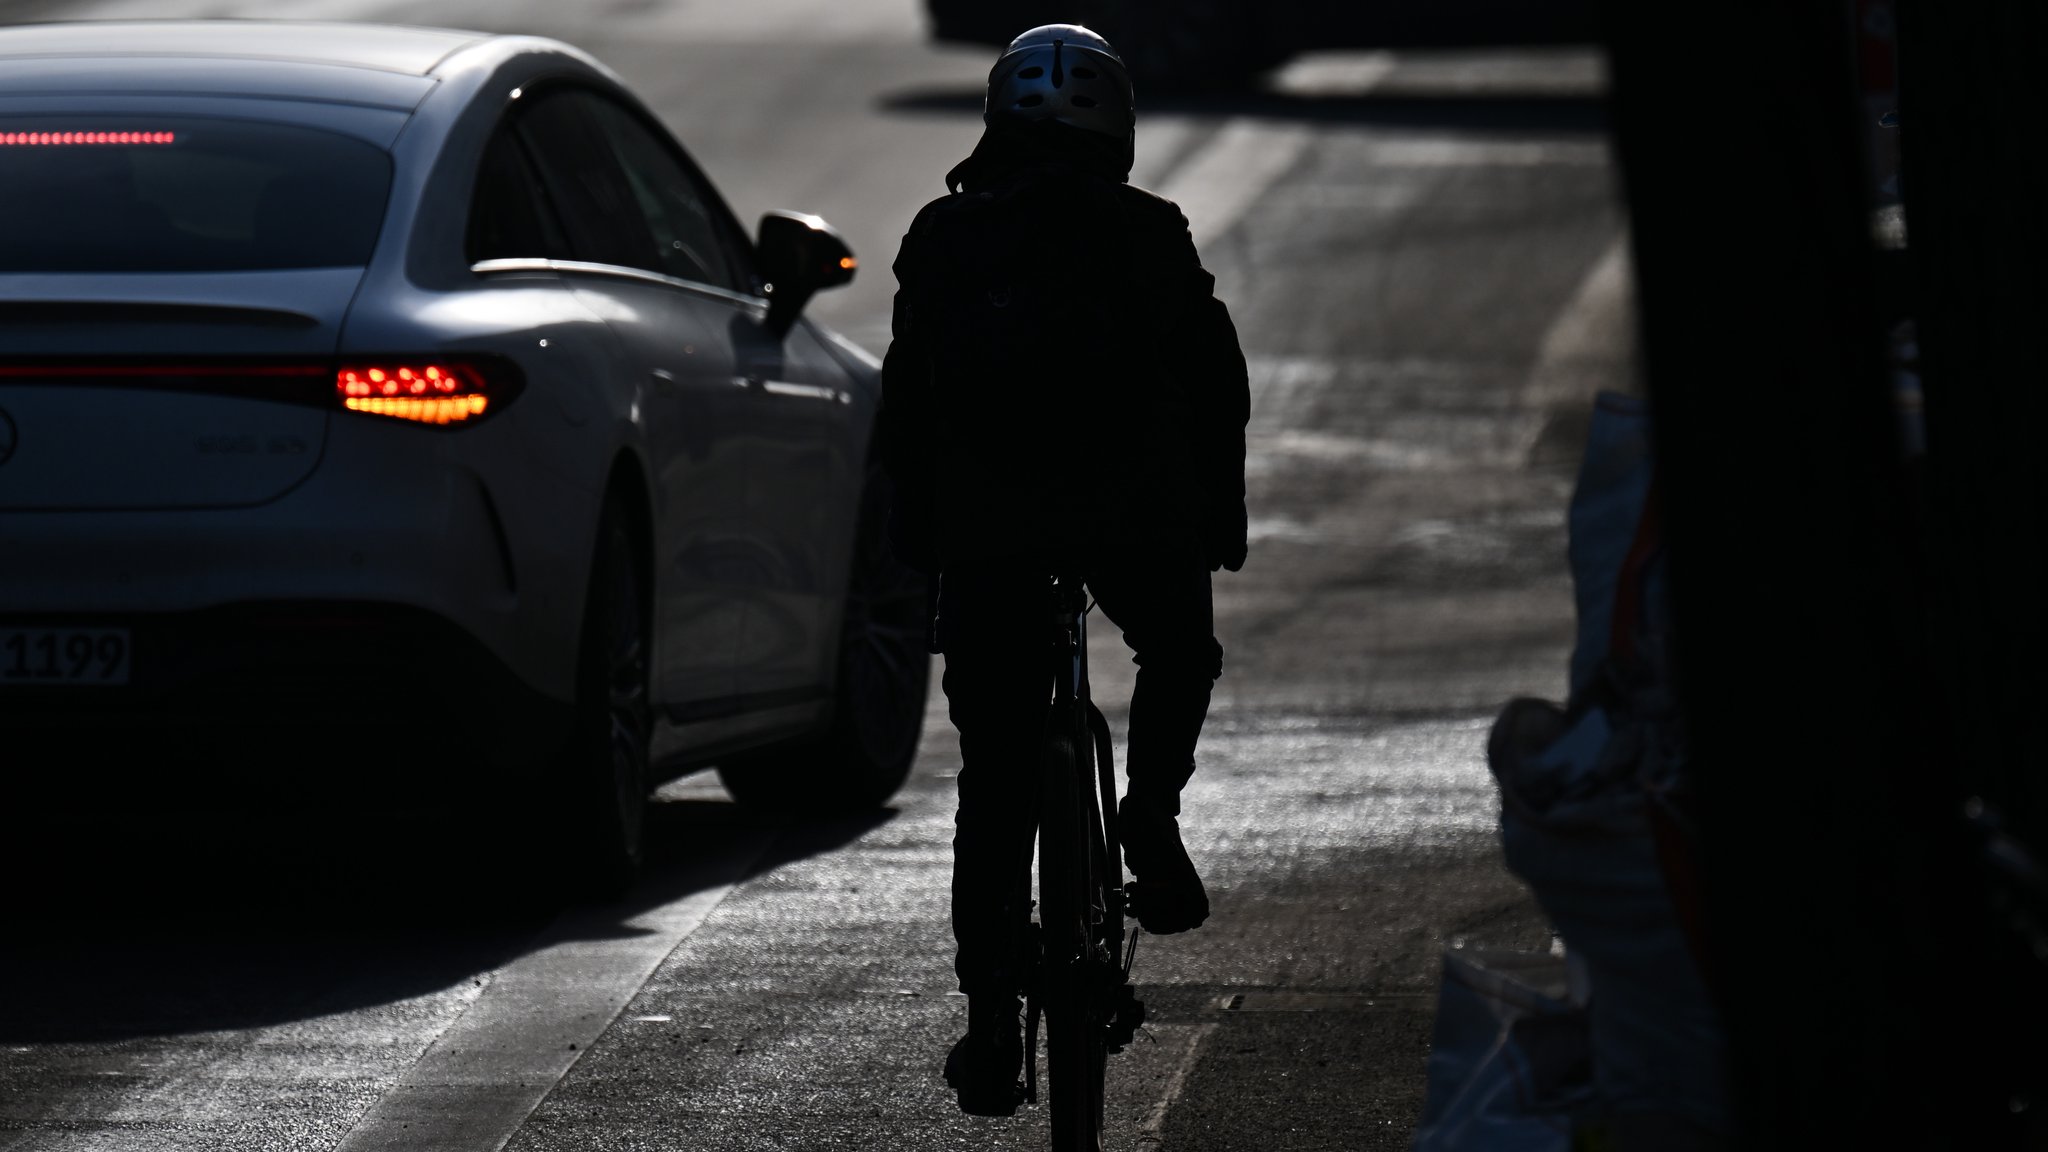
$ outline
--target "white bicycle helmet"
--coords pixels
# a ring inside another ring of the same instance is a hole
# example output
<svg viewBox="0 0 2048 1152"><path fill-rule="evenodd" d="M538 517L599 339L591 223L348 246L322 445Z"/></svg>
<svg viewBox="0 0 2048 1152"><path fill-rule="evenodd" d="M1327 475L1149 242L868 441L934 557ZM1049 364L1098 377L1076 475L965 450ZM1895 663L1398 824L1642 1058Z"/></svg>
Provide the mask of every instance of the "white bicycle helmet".
<svg viewBox="0 0 2048 1152"><path fill-rule="evenodd" d="M1135 127L1133 89L1125 64L1108 41L1083 26L1053 23L1032 29L1015 38L995 63L989 79L985 118L1009 117L1027 121L1052 120L1128 142L1133 138Z"/></svg>

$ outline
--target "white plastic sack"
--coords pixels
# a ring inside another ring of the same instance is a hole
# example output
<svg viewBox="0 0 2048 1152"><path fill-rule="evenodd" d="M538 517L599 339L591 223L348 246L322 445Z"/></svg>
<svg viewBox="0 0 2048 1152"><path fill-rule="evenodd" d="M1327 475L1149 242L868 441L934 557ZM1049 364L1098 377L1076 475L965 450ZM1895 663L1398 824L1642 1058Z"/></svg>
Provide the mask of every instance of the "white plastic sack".
<svg viewBox="0 0 2048 1152"><path fill-rule="evenodd" d="M1586 1018L1567 996L1565 962L1550 955L1453 949L1446 952L1428 1069L1427 1094L1423 1116L1413 1141L1414 1152L1571 1152L1574 1114L1590 1098Z"/></svg>
<svg viewBox="0 0 2048 1152"><path fill-rule="evenodd" d="M1589 1011L1595 1082L1604 1111L1681 1116L1710 1132L1727 1127L1724 1036L1666 890L1641 792L1630 796L1608 796L1538 814L1506 807L1502 822L1503 847L1509 869L1528 883L1551 923L1588 970L1591 993Z"/></svg>
<svg viewBox="0 0 2048 1152"><path fill-rule="evenodd" d="M1668 889L1651 824L1651 807L1677 779L1682 748L1663 644L1667 633L1662 565L1641 571L1626 674L1599 704L1571 711L1537 700L1511 702L1495 724L1487 756L1502 794L1502 841L1508 869L1525 881L1591 980L1589 1019L1596 1092L1605 1112L1679 1117L1710 1132L1726 1129L1724 1039ZM1648 412L1641 402L1609 393L1599 397L1570 514L1570 560L1579 613L1578 645L1571 668L1574 696L1582 696L1609 659L1620 574L1637 538L1651 486Z"/></svg>

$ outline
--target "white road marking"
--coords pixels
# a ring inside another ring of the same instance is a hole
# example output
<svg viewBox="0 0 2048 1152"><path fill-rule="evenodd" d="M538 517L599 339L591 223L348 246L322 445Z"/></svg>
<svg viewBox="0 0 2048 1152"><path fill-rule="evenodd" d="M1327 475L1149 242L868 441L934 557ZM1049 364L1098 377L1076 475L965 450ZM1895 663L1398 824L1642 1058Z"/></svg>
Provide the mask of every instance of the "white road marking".
<svg viewBox="0 0 2048 1152"><path fill-rule="evenodd" d="M1188 1043L1173 1071L1166 1080L1163 1090L1141 1127L1136 1142L1139 1152L1149 1152L1163 1147L1163 1128L1169 1112L1184 1090L1187 1078L1198 1060L1205 1041L1219 1026L1215 1023L1206 1023L1192 1028Z"/></svg>
<svg viewBox="0 0 2048 1152"><path fill-rule="evenodd" d="M383 11L403 6L393 0L211 0L97 0L67 7L65 19L109 21L134 20L231 18L322 21L364 21Z"/></svg>
<svg viewBox="0 0 2048 1152"><path fill-rule="evenodd" d="M1611 162L1611 153L1605 142L1460 139L1418 135L1385 137L1368 142L1365 154L1370 167L1453 167L1608 166Z"/></svg>
<svg viewBox="0 0 2048 1152"><path fill-rule="evenodd" d="M1627 233L1617 236L1587 273L1573 297L1548 328L1539 352L1539 364L1552 364L1598 357L1611 359L1616 352L1611 330L1616 312L1627 307L1633 282Z"/></svg>
<svg viewBox="0 0 2048 1152"><path fill-rule="evenodd" d="M96 0L67 6L63 18L70 20L112 21L168 19L207 19L242 15L250 5L224 0ZM276 19L326 18L300 15L307 6L302 3L284 2L266 6L264 14ZM349 0L352 9L368 6L362 0ZM354 10L339 18L345 19L360 18Z"/></svg>
<svg viewBox="0 0 2048 1152"><path fill-rule="evenodd" d="M1528 421L1520 454L1525 456L1534 449L1545 422L1544 417L1552 408L1590 400L1602 388L1633 389L1633 276L1627 231L1616 237L1587 273L1575 293L1548 328L1518 404L1524 413L1539 418Z"/></svg>
<svg viewBox="0 0 2048 1152"><path fill-rule="evenodd" d="M335 1152L498 1152L674 949L696 930L751 869L773 837L766 831L721 857L714 875L696 878L704 885L687 896L619 923L602 908L568 915L552 926L539 946L497 971L470 1008L441 1034L403 1078L356 1122Z"/></svg>
<svg viewBox="0 0 2048 1152"><path fill-rule="evenodd" d="M1367 94L1386 80L1396 66L1396 57L1389 51L1361 53L1312 54L1290 62L1275 72L1270 81L1273 90L1293 96L1308 97L1357 96Z"/></svg>
<svg viewBox="0 0 2048 1152"><path fill-rule="evenodd" d="M1197 154L1179 167L1160 190L1160 194L1178 204L1188 219L1198 249L1203 251L1230 231L1268 189L1293 168L1315 136L1308 126L1240 118L1227 122Z"/></svg>
<svg viewBox="0 0 2048 1152"><path fill-rule="evenodd" d="M1154 117L1146 115L1141 107L1136 135L1135 160L1131 176L1132 183L1145 188L1155 188L1167 177L1183 152L1187 141L1195 133L1197 122L1182 116Z"/></svg>
<svg viewBox="0 0 2048 1152"><path fill-rule="evenodd" d="M688 3L677 0L619 0L583 15L669 39L728 42L792 41L821 42L902 38L906 29L921 29L924 17L918 0L872 0L854 5L841 0L753 0L749 2ZM380 21L449 27L503 25L505 5L496 0L207 0L95 0L70 7L66 18L96 20L172 19L231 17L291 20Z"/></svg>
<svg viewBox="0 0 2048 1152"><path fill-rule="evenodd" d="M1241 117L1226 121L1202 148L1174 171L1159 192L1183 208L1200 251L1228 233L1272 185L1291 171L1316 135L1310 125ZM1395 57L1383 52L1313 58L1285 68L1273 79L1275 89L1294 95L1363 95L1381 84L1395 69Z"/></svg>
<svg viewBox="0 0 2048 1152"><path fill-rule="evenodd" d="M405 7L390 0L295 0L287 9L290 19L302 20L355 21L368 20L380 14L388 15ZM263 2L245 2L237 5L234 14L242 18L279 18L283 16L274 0Z"/></svg>
<svg viewBox="0 0 2048 1152"><path fill-rule="evenodd" d="M1340 366L1336 360L1324 357L1253 357L1248 358L1248 380L1251 399L1250 429L1261 432L1286 431L1289 419L1310 399L1331 387L1338 378Z"/></svg>
<svg viewBox="0 0 2048 1152"><path fill-rule="evenodd" d="M859 4L838 0L715 0L709 3L692 0L659 0L644 6L629 4L620 16L635 27L649 29L667 37L699 42L714 40L753 43L766 41L818 43L864 40L902 40L905 36L922 37L927 19L920 0L865 0Z"/></svg>

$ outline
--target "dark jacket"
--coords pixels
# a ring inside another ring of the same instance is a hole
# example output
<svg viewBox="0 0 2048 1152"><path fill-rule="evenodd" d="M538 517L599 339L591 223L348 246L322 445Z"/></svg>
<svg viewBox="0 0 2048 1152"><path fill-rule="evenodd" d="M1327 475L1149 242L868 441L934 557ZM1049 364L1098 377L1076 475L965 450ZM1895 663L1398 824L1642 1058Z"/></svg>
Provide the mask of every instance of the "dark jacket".
<svg viewBox="0 0 2048 1152"><path fill-rule="evenodd" d="M1213 296L1214 279L1200 264L1185 219L1171 202L1077 166L1035 161L978 181L923 208L906 236L894 268L899 282L880 418L880 451L897 490L891 533L904 560L930 571L966 561L1084 551L1102 532L1187 531L1197 532L1212 567L1241 565L1246 547L1244 464L1249 401L1245 362L1227 308Z"/></svg>

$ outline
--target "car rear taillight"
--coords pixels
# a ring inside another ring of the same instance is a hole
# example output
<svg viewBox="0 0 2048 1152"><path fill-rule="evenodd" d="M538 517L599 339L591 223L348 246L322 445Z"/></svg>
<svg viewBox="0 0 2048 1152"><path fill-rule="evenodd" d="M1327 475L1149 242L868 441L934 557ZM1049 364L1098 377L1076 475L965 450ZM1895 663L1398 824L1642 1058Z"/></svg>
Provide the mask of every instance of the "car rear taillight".
<svg viewBox="0 0 2048 1152"><path fill-rule="evenodd" d="M509 369L482 362L444 359L405 361L396 359L342 365L335 374L336 396L348 410L439 426L473 423L509 400L515 384Z"/></svg>

